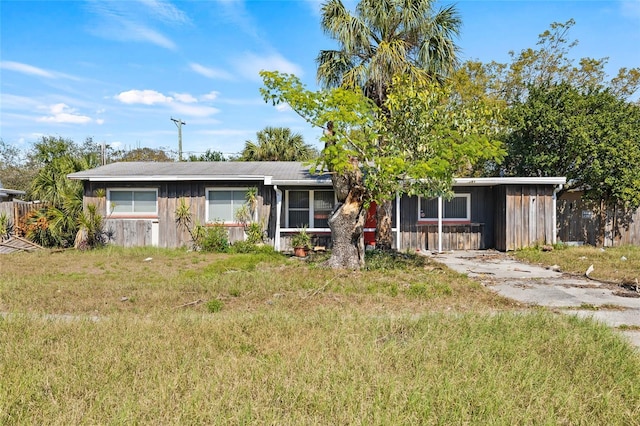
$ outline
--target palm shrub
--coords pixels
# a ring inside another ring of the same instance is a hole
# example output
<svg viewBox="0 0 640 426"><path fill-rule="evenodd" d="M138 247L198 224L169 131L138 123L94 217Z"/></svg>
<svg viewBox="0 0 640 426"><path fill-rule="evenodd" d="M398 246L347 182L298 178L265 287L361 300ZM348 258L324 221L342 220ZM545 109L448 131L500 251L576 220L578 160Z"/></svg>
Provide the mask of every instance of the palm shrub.
<svg viewBox="0 0 640 426"><path fill-rule="evenodd" d="M97 208L95 204L89 204L84 212L80 213L78 220L78 225L79 229L75 239L75 247L79 249L90 249L104 246L108 241L110 236L108 232L105 230L103 217L97 213Z"/></svg>
<svg viewBox="0 0 640 426"><path fill-rule="evenodd" d="M36 238L35 242L48 247L68 247L73 244L79 229L80 217L83 213L83 184L79 181L72 181L66 177L70 173L85 170L97 165L96 158L90 155L75 157L69 154L51 160L39 171L32 183L30 191L32 197L47 203L48 207L37 218L39 226L33 229L27 238ZM44 227L43 216L47 221Z"/></svg>
<svg viewBox="0 0 640 426"><path fill-rule="evenodd" d="M6 213L3 212L0 216L0 241L2 241L10 237L12 233L13 229L13 224L9 218Z"/></svg>

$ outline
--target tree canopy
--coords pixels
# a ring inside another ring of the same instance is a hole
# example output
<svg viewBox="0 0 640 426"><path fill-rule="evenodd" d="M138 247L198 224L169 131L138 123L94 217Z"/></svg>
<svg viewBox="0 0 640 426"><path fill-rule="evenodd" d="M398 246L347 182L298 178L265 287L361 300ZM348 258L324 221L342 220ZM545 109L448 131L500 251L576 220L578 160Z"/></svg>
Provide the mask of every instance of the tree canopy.
<svg viewBox="0 0 640 426"><path fill-rule="evenodd" d="M292 133L291 129L283 127L267 127L262 130L258 131L256 135L256 141L246 141L242 152L239 159L242 161L306 161L315 158L318 154L316 150L310 145L306 144L301 134L297 133Z"/></svg>
<svg viewBox="0 0 640 426"><path fill-rule="evenodd" d="M364 262L362 236L365 208L369 202L384 199L391 192L430 195L446 195L450 193L454 175L462 168L488 158L499 160L503 153L500 142L490 139L484 131L487 121L487 108L470 108L465 104L450 103L450 92L438 84L412 82L409 78L397 77L393 80L384 105L387 113L381 114L380 108L359 89L335 88L313 92L305 88L296 76L275 72L261 72L265 85L261 91L265 100L276 104L284 102L314 126L325 128L325 147L316 163L314 170L318 172L328 171L331 175L335 192L339 203L329 221L334 247L329 265L333 267L359 268Z"/></svg>

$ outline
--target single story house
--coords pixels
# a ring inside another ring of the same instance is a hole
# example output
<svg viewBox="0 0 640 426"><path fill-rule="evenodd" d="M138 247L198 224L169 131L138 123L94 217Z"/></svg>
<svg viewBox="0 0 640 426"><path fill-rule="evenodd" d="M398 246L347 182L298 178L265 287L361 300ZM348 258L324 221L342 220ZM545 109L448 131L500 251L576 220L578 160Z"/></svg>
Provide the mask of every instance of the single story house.
<svg viewBox="0 0 640 426"><path fill-rule="evenodd" d="M8 188L4 188L1 181L0 182L0 202L5 202L12 201L14 198L23 196L27 193L25 191L9 189Z"/></svg>
<svg viewBox="0 0 640 426"><path fill-rule="evenodd" d="M330 245L330 231L327 220L336 202L329 175L312 175L302 162L121 162L71 174L69 178L84 181L84 204L94 203L105 217L107 229L113 230L114 243L123 246L141 246L178 247L190 244L189 232L177 226L175 212L182 198L190 208L193 221L203 224L221 223L228 228L231 242L244 238L243 229L236 220L235 211L246 202L248 188L257 188L257 206L254 220L264 224L267 242L282 251L290 250L290 238L303 227L312 234L316 245ZM460 178L455 180L454 188L455 196L450 200L440 200L404 196L396 197L393 215L394 247L399 250L431 250L484 249L513 250L537 244L547 244L556 242L556 194L567 179L560 177L548 178ZM365 241L372 242L376 221L370 217L365 228Z"/></svg>

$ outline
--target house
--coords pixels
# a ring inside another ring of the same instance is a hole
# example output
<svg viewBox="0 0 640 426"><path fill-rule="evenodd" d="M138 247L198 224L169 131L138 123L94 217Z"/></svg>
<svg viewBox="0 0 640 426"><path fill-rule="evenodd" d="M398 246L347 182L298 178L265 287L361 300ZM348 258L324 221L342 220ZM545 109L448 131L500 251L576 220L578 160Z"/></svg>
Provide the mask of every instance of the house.
<svg viewBox="0 0 640 426"><path fill-rule="evenodd" d="M257 188L257 206L255 220L264 224L268 242L277 250L290 251L290 238L303 227L312 234L316 245L330 245L330 231L327 220L336 202L329 175L312 175L302 162L126 162L110 164L93 169L70 174L69 178L84 181L84 204L94 203L105 217L107 228L113 230L115 244L126 246L141 246L178 247L189 244L189 233L177 226L175 212L182 198L190 208L194 221L204 224L220 223L227 227L231 242L244 238L243 229L236 220L234 212L245 202L248 188ZM457 178L454 187L455 196L450 200L442 200L441 217L438 218L438 199L402 196L395 199L393 217L394 246L400 250L416 250L489 249L512 250L540 243L554 243L556 236L555 212L556 194L566 178ZM364 238L371 242L376 223L368 219Z"/></svg>
<svg viewBox="0 0 640 426"><path fill-rule="evenodd" d="M0 202L7 202L11 201L16 197L23 196L27 193L25 191L15 190L4 188L1 181L0 182Z"/></svg>

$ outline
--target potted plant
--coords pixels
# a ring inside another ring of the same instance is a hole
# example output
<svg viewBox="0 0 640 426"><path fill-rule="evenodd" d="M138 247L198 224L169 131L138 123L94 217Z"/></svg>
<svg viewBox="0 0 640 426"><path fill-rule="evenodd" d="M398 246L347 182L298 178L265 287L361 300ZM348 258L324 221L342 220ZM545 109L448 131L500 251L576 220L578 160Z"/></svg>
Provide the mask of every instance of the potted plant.
<svg viewBox="0 0 640 426"><path fill-rule="evenodd" d="M302 228L299 232L292 237L291 242L294 249L295 256L300 257L307 257L308 252L311 248L311 236L306 232L306 228Z"/></svg>

